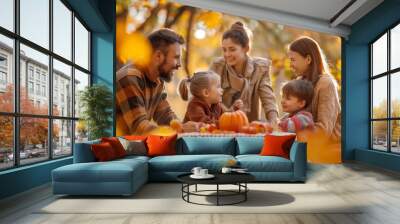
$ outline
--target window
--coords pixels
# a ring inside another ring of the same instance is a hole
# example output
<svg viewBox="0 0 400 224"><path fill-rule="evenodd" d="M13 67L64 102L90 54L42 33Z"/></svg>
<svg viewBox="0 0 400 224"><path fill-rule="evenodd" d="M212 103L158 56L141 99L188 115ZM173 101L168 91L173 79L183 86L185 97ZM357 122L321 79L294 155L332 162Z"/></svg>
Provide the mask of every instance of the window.
<svg viewBox="0 0 400 224"><path fill-rule="evenodd" d="M32 66L29 66L29 72L28 70L29 79L32 80L34 79L34 75L33 68Z"/></svg>
<svg viewBox="0 0 400 224"><path fill-rule="evenodd" d="M19 144L20 142L19 150L20 162L22 165L45 160L49 158L49 153L48 134L47 136L48 128L48 119L41 118L21 117L20 120L20 135ZM40 104L39 100L36 104Z"/></svg>
<svg viewBox="0 0 400 224"><path fill-rule="evenodd" d="M33 94L34 92L34 85L32 81L29 81L28 84L28 92L29 94Z"/></svg>
<svg viewBox="0 0 400 224"><path fill-rule="evenodd" d="M20 0L20 34L25 38L47 49L49 48L49 13L45 13L49 11L49 0L34 0L36 1L28 0Z"/></svg>
<svg viewBox="0 0 400 224"><path fill-rule="evenodd" d="M371 59L371 77L370 79L371 85L371 149L395 153L400 153L400 92L398 88L400 85L400 24L388 30L370 45Z"/></svg>
<svg viewBox="0 0 400 224"><path fill-rule="evenodd" d="M0 121L1 127L0 132L0 136L2 136L0 143L0 170L10 168L14 166L14 140L13 142L14 136L14 131L13 117L11 116L6 116L0 115Z"/></svg>
<svg viewBox="0 0 400 224"><path fill-rule="evenodd" d="M14 0L1 0L0 15L0 26L11 31L14 31L14 25L13 21L14 15Z"/></svg>
<svg viewBox="0 0 400 224"><path fill-rule="evenodd" d="M7 56L3 54L0 54L0 68L7 68Z"/></svg>
<svg viewBox="0 0 400 224"><path fill-rule="evenodd" d="M4 71L0 71L0 84L2 85L6 85L7 83L7 75Z"/></svg>
<svg viewBox="0 0 400 224"><path fill-rule="evenodd" d="M40 84L36 84L36 95L40 95Z"/></svg>
<svg viewBox="0 0 400 224"><path fill-rule="evenodd" d="M36 76L35 76L37 81L40 81L40 70L38 69L36 69Z"/></svg>
<svg viewBox="0 0 400 224"><path fill-rule="evenodd" d="M53 144L54 148L53 153L53 157L58 157L66 155L70 155L72 152L72 124L71 120L64 120L56 119L58 120L53 120Z"/></svg>
<svg viewBox="0 0 400 224"><path fill-rule="evenodd" d="M58 103L59 91L60 93L60 99L63 104L64 102L64 96L66 96L72 101L72 91L69 89L65 89L64 84L68 83L72 84L72 70L71 66L69 66L55 59L53 61L54 70L53 68L53 80L54 78L53 85L54 94L53 96L53 106L55 106L54 104L58 104L59 102ZM67 116L71 117L72 115L72 108L69 106L73 103L68 101L68 105L69 105L66 109L66 114L61 115L63 116ZM58 115L56 114L60 114L60 112L58 108L54 110L53 109L53 114Z"/></svg>
<svg viewBox="0 0 400 224"><path fill-rule="evenodd" d="M76 70L75 73L75 117L79 117L81 113L81 109L79 105L80 101L80 94L89 84L89 74L87 74L78 70Z"/></svg>
<svg viewBox="0 0 400 224"><path fill-rule="evenodd" d="M0 113L4 112L7 113L12 113L14 110L14 72L11 64L13 56L14 46L13 40L0 33ZM1 20L3 15L0 15L0 20ZM0 9L1 14L3 9ZM0 162L1 164L1 159Z"/></svg>
<svg viewBox="0 0 400 224"><path fill-rule="evenodd" d="M87 139L86 125L75 126L79 123L79 113L73 112L78 109L74 107L79 99L77 95L84 86L90 85L90 32L84 23L77 16L66 1L58 0L0 0L0 127L0 170L9 169L71 155L73 151L73 146L77 136L81 139ZM1 83L7 83L2 90ZM16 25L13 21L19 21ZM14 99L14 95L20 97ZM13 59L18 57L19 61Z"/></svg>
<svg viewBox="0 0 400 224"><path fill-rule="evenodd" d="M71 53L72 43L71 41L72 37L71 32L72 34L72 25L71 21L72 17L72 12L59 0L53 0L53 18L54 28L53 33L54 49L53 49L55 53L71 61Z"/></svg>
<svg viewBox="0 0 400 224"><path fill-rule="evenodd" d="M89 69L89 33L87 30L77 18L75 18L75 60L76 64L77 64L86 69Z"/></svg>
<svg viewBox="0 0 400 224"><path fill-rule="evenodd" d="M42 85L42 96L46 97L46 86Z"/></svg>

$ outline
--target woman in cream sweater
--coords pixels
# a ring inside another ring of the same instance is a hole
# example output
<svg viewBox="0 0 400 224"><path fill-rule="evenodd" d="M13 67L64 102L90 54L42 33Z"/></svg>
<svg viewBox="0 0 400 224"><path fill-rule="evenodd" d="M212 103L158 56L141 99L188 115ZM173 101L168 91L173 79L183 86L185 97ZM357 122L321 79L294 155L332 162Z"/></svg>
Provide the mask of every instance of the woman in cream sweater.
<svg viewBox="0 0 400 224"><path fill-rule="evenodd" d="M266 119L273 124L277 124L278 115L275 96L271 85L269 73L271 64L269 59L258 57L251 57L248 53L250 49L250 31L240 22L235 22L223 35L221 45L222 45L223 57L216 58L209 68L221 77L221 86L223 90L222 101L224 107L228 110L233 110L239 108L245 112L250 122L251 121L261 120L261 105L264 111Z"/></svg>
<svg viewBox="0 0 400 224"><path fill-rule="evenodd" d="M310 81L313 84L314 90L313 100L308 109L312 113L316 129L323 132L325 134L332 140L339 143L341 136L341 109L338 92L338 85L335 79L330 73L325 59L321 49L316 41L308 37L301 37L290 44L288 54L291 67L298 79L302 79Z"/></svg>

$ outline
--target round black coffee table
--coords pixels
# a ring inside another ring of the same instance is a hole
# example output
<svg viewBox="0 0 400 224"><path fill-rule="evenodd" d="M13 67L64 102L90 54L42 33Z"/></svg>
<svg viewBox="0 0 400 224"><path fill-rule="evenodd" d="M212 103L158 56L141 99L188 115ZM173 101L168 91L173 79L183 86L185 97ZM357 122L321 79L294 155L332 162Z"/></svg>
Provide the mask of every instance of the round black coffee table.
<svg viewBox="0 0 400 224"><path fill-rule="evenodd" d="M253 175L246 173L230 173L226 174L218 173L213 174L215 177L211 179L194 179L190 177L191 173L186 174L178 175L177 180L182 183L181 192L182 190L182 199L189 203L203 205L217 205L217 206L238 204L247 201L247 193L249 190L246 184L255 180L255 178ZM190 200L190 196L216 197L216 204L207 204L197 203ZM234 196L241 196L240 200L229 203L220 203L221 197L231 197ZM216 185L216 190L198 190L196 185ZM228 190L220 189L220 185L234 185L238 186L238 190ZM190 186L194 186L192 185L196 186L194 191L190 191ZM215 192L215 194L206 194L204 193Z"/></svg>

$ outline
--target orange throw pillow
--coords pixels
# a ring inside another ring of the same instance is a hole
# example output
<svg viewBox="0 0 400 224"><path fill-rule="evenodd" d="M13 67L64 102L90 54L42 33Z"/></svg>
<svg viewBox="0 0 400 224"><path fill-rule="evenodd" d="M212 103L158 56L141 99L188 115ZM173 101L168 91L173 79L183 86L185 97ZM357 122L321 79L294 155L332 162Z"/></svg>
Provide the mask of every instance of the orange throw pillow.
<svg viewBox="0 0 400 224"><path fill-rule="evenodd" d="M117 158L125 157L126 156L126 152L124 148L117 137L103 137L101 140L101 142L109 142L112 147L114 151Z"/></svg>
<svg viewBox="0 0 400 224"><path fill-rule="evenodd" d="M103 162L104 161L109 161L117 158L117 157L113 148L111 144L107 142L102 142L104 143L97 144L93 144L91 145L91 149L97 161Z"/></svg>
<svg viewBox="0 0 400 224"><path fill-rule="evenodd" d="M176 143L177 135L169 136L161 136L151 135L149 136L148 136L146 141L148 149L148 156L155 157L153 156L170 155L174 155L176 154L175 143Z"/></svg>
<svg viewBox="0 0 400 224"><path fill-rule="evenodd" d="M283 157L289 159L290 151L290 149L292 145L295 140L296 136L295 134L289 135L276 135L266 134L264 138L264 144L262 149L260 153L260 155L265 156L278 156Z"/></svg>

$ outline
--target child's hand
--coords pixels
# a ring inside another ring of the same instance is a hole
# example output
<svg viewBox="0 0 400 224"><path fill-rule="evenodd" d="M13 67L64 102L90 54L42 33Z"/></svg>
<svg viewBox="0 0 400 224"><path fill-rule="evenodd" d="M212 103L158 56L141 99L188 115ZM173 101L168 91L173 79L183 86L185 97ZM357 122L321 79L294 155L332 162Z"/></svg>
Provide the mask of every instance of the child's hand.
<svg viewBox="0 0 400 224"><path fill-rule="evenodd" d="M187 122L182 125L183 131L184 132L199 132L200 128L200 123L198 122L189 121Z"/></svg>
<svg viewBox="0 0 400 224"><path fill-rule="evenodd" d="M233 103L232 107L235 111L238 110L242 109L244 106L243 101L239 99L237 100Z"/></svg>

